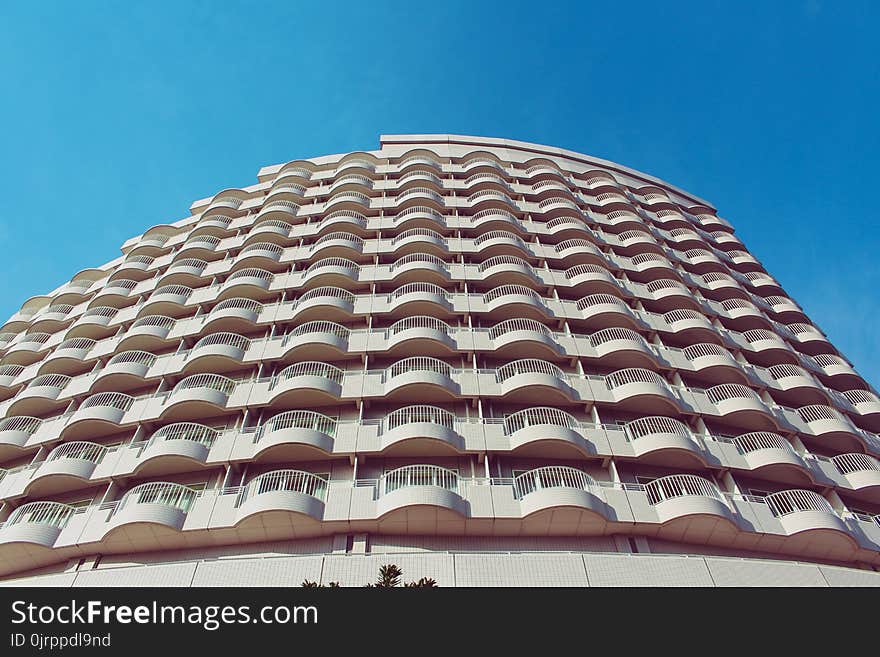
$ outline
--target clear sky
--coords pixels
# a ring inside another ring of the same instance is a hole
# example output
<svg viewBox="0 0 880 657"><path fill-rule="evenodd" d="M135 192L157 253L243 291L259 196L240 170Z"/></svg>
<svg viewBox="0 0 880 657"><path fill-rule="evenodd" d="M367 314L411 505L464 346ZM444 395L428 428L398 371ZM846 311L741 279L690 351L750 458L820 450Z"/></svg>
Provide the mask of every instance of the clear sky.
<svg viewBox="0 0 880 657"><path fill-rule="evenodd" d="M552 2L280 2L184 1L139 3L50 0L42 3L0 3L0 322L29 297L55 288L81 269L114 259L124 241L153 225L186 217L190 203L224 188L254 184L259 166L305 157L377 148L380 133L452 133L497 136L564 147L616 161L659 177L712 201L771 273L875 386L880 384L880 271L875 211L878 201L880 89L880 2Z"/></svg>

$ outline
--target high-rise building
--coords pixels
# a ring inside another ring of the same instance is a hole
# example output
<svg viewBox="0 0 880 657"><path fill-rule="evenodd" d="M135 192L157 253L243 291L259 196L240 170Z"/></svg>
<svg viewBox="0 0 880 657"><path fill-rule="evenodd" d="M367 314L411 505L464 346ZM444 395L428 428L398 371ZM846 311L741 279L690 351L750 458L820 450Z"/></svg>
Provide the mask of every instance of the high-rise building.
<svg viewBox="0 0 880 657"><path fill-rule="evenodd" d="M48 295L31 298L0 329L0 573L9 584L300 584L304 579L358 586L375 578L377 564L397 563L408 578L433 577L440 585L791 584L880 584L880 408L878 396L743 244L710 203L662 181L618 164L552 147L499 139L445 135L383 136L379 150L297 160L260 169L257 183L194 202L186 219L157 225L122 245L122 257L82 272Z"/></svg>

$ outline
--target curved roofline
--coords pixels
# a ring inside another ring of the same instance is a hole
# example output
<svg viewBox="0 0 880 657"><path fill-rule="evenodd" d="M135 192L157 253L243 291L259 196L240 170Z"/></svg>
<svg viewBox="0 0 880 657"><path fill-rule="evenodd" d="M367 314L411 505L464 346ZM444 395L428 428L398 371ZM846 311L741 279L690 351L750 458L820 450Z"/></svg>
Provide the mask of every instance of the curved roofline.
<svg viewBox="0 0 880 657"><path fill-rule="evenodd" d="M611 161L556 147L508 139L464 135L442 134L401 134L397 135L380 135L380 147L389 144L419 144L444 143L487 147L490 146L514 149L544 155L564 157L568 159L613 170L644 181L649 184L661 185L692 201L696 204L703 205L717 211L716 206L708 201L656 177Z"/></svg>

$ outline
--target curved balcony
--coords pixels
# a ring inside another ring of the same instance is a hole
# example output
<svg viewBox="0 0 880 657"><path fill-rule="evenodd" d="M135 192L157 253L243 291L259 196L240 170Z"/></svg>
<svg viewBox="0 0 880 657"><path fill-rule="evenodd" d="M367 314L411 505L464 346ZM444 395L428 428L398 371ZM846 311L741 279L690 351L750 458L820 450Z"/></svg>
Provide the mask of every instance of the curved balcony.
<svg viewBox="0 0 880 657"><path fill-rule="evenodd" d="M285 367L274 377L270 389L272 407L285 406L324 405L337 403L341 395L344 371L338 367L327 363L316 361L303 361Z"/></svg>
<svg viewBox="0 0 880 657"><path fill-rule="evenodd" d="M590 343L604 366L617 367L635 367L654 364L658 358L642 336L629 328L611 327L590 334Z"/></svg>
<svg viewBox="0 0 880 657"><path fill-rule="evenodd" d="M617 245L617 251L625 255L630 255L641 254L651 252L659 254L663 254L663 248L650 233L643 230L626 230L616 235Z"/></svg>
<svg viewBox="0 0 880 657"><path fill-rule="evenodd" d="M472 215L471 220L471 224L474 229L484 231L500 230L509 232L514 229L521 233L527 233L526 229L516 216L508 210L500 208L487 208Z"/></svg>
<svg viewBox="0 0 880 657"><path fill-rule="evenodd" d="M857 546L855 539L851 536L845 524L825 498L810 490L796 489L777 492L766 496L764 500L773 515L780 523L786 534L791 537L807 533L803 538L803 549L812 553L830 556L841 553L850 554Z"/></svg>
<svg viewBox="0 0 880 657"><path fill-rule="evenodd" d="M221 242L221 238L208 234L200 234L190 238L182 244L174 255L174 262L181 258L190 259L215 259L215 254Z"/></svg>
<svg viewBox="0 0 880 657"><path fill-rule="evenodd" d="M592 294L579 299L576 304L577 308L581 312L586 325L591 328L599 328L613 326L622 326L632 328L639 326L639 322L629 306L620 298L614 295L606 294Z"/></svg>
<svg viewBox="0 0 880 657"><path fill-rule="evenodd" d="M780 360L795 361L797 357L787 342L774 332L766 329L750 329L742 333L742 337L747 341L749 350L759 357L757 360L764 363L772 363Z"/></svg>
<svg viewBox="0 0 880 657"><path fill-rule="evenodd" d="M88 307L99 306L108 306L120 308L129 305L133 298L131 293L138 284L138 281L129 279L115 279L107 282L105 286L98 289L93 297L88 303Z"/></svg>
<svg viewBox="0 0 880 657"><path fill-rule="evenodd" d="M159 285L170 285L174 284L195 287L201 285L208 277L204 276L204 272L208 264L206 260L195 258L184 258L173 262L158 280Z"/></svg>
<svg viewBox="0 0 880 657"><path fill-rule="evenodd" d="M265 202L269 202L277 200L295 200L304 201L307 191L307 187L291 181L281 183L275 183L265 197ZM369 179L356 176L351 176L352 180L340 179L330 187L331 191L346 184L354 183L357 184L363 184L369 188L372 188L372 184Z"/></svg>
<svg viewBox="0 0 880 657"><path fill-rule="evenodd" d="M679 403L665 379L655 372L647 369L637 368L627 368L610 373L604 377L606 387L623 409L631 408L640 412L659 413L680 412Z"/></svg>
<svg viewBox="0 0 880 657"><path fill-rule="evenodd" d="M119 309L107 306L99 306L87 309L75 320L66 333L66 337L72 338L77 337L89 337L94 339L98 339L109 336L116 331L118 327L111 327L110 324L119 312Z"/></svg>
<svg viewBox="0 0 880 657"><path fill-rule="evenodd" d="M811 357L818 366L824 375L830 379L836 387L841 387L862 386L864 384L860 376L854 369L850 363L840 356L833 354L818 354Z"/></svg>
<svg viewBox="0 0 880 657"><path fill-rule="evenodd" d="M410 253L399 258L389 266L390 272L395 282L412 282L416 281L423 282L444 283L450 280L448 265L445 260L435 255L427 253Z"/></svg>
<svg viewBox="0 0 880 657"><path fill-rule="evenodd" d="M400 210L394 215L393 220L395 228L401 229L405 227L412 228L423 227L421 228L441 227L445 227L445 220L443 215L434 208L426 206L411 206Z"/></svg>
<svg viewBox="0 0 880 657"><path fill-rule="evenodd" d="M362 193L352 190L344 190L333 195L325 202L324 207L325 211L329 211L331 207L337 210L342 209L352 209L358 211L362 211L370 208L370 197Z"/></svg>
<svg viewBox="0 0 880 657"><path fill-rule="evenodd" d="M436 315L439 308L450 314L453 310L450 300L450 295L446 290L438 285L431 283L414 282L405 284L399 287L388 296L388 302L391 307L392 312L402 313L406 315Z"/></svg>
<svg viewBox="0 0 880 657"><path fill-rule="evenodd" d="M524 358L507 363L496 369L496 380L500 385L506 401L535 400L536 398L561 401L570 401L577 398L577 394L572 389L564 372L554 364L543 360L531 358Z"/></svg>
<svg viewBox="0 0 880 657"><path fill-rule="evenodd" d="M689 270L699 275L712 271L724 273L727 269L726 267L713 252L706 249L701 249L688 249L681 255L681 260L688 265Z"/></svg>
<svg viewBox="0 0 880 657"><path fill-rule="evenodd" d="M581 294L587 293L620 294L621 290L617 279L603 266L595 264L579 264L568 268L564 272L565 277L574 291Z"/></svg>
<svg viewBox="0 0 880 657"><path fill-rule="evenodd" d="M401 351L414 354L425 355L439 355L448 354L456 349L456 343L452 336L452 328L444 321L435 317L424 315L416 315L399 320L391 325L386 331L387 348L390 353Z"/></svg>
<svg viewBox="0 0 880 657"><path fill-rule="evenodd" d="M606 257L593 242L582 238L569 238L558 243L554 246L554 250L560 259L564 260L569 264L591 264L606 267L610 264Z"/></svg>
<svg viewBox="0 0 880 657"><path fill-rule="evenodd" d="M343 288L330 286L324 286L311 289L297 299L293 308L294 314L298 320L319 319L325 319L331 321L343 321L350 320L354 312L355 294Z"/></svg>
<svg viewBox="0 0 880 657"><path fill-rule="evenodd" d="M732 383L724 383L705 389L706 398L716 407L718 414L727 420L741 423L745 426L753 425L756 430L772 430L776 428L773 413L761 399L755 391L745 385Z"/></svg>
<svg viewBox="0 0 880 657"><path fill-rule="evenodd" d="M286 469L264 473L253 478L249 483L242 487L236 513L236 526L249 523L258 524L265 538L294 535L303 530L303 524L310 525L323 519L324 503L328 484L325 479L309 472L298 470ZM259 523L253 522L259 518Z"/></svg>
<svg viewBox="0 0 880 657"><path fill-rule="evenodd" d="M176 320L172 317L163 315L146 315L134 321L122 338L117 348L129 350L149 350L158 348L164 345L176 324Z"/></svg>
<svg viewBox="0 0 880 657"><path fill-rule="evenodd" d="M435 189L442 191L442 180L437 174L436 170L422 169L411 169L400 176L397 180L397 186L399 190L414 186L423 186L428 184L433 185ZM465 184L467 187L467 180Z"/></svg>
<svg viewBox="0 0 880 657"><path fill-rule="evenodd" d="M848 417L836 409L826 405L814 404L797 408L797 413L808 429L809 434L818 438L826 445L833 445L837 450L854 451L864 451L864 439Z"/></svg>
<svg viewBox="0 0 880 657"><path fill-rule="evenodd" d="M574 416L562 410L551 407L532 407L518 411L506 416L503 422L505 435L509 437L511 451L519 456L531 456L543 458L580 458L594 454L596 450L583 436L578 430L579 424Z"/></svg>
<svg viewBox="0 0 880 657"><path fill-rule="evenodd" d="M666 192L657 188L649 188L649 191L638 190L638 193L641 197L643 204L647 207L653 209L670 206L675 209L677 206L669 197Z"/></svg>
<svg viewBox="0 0 880 657"><path fill-rule="evenodd" d="M730 525L727 530L736 530L736 524L726 500L715 484L702 477L688 474L675 474L656 479L645 485L645 491L649 502L655 510L661 523L667 523L682 519L688 522L689 530L713 531L717 529L719 520L727 521Z"/></svg>
<svg viewBox="0 0 880 657"><path fill-rule="evenodd" d="M712 324L708 318L698 311L688 308L671 310L663 314L663 319L671 331L675 332L677 337L686 342L697 341L720 343L722 339L720 333Z"/></svg>
<svg viewBox="0 0 880 657"><path fill-rule="evenodd" d="M193 289L187 286L181 285L164 285L156 289L149 297L141 307L138 312L141 316L150 315L164 315L171 316L183 314L188 300L192 294Z"/></svg>
<svg viewBox="0 0 880 657"><path fill-rule="evenodd" d="M684 307L693 308L698 307L698 303L688 288L683 283L676 279L667 279L655 279L645 285L646 290L651 294L650 299L654 301L654 306L658 306L661 312Z"/></svg>
<svg viewBox="0 0 880 657"><path fill-rule="evenodd" d="M723 300L720 304L725 313L725 325L736 330L741 331L756 329L766 329L771 326L770 321L753 302L738 298Z"/></svg>
<svg viewBox="0 0 880 657"><path fill-rule="evenodd" d="M335 231L324 234L313 243L310 250L310 256L313 257L319 254L323 257L334 257L343 258L347 256L352 256L356 257L363 252L364 242L363 238L355 234L345 231Z"/></svg>
<svg viewBox="0 0 880 657"><path fill-rule="evenodd" d="M391 513L404 516L411 529L420 525L435 527L437 522L451 514L459 517L468 515L469 505L460 494L458 476L457 472L439 466L429 465L408 465L384 473L378 481L379 495L377 503L377 514L380 520Z"/></svg>
<svg viewBox="0 0 880 657"><path fill-rule="evenodd" d="M434 153L425 151L424 153L417 153L404 158L398 163L398 171L402 173L410 167L414 166L427 167L439 173L442 171L442 167L435 157Z"/></svg>
<svg viewBox="0 0 880 657"><path fill-rule="evenodd" d="M802 349L800 349L806 353L813 355L826 351L830 346L830 344L825 336L815 327L809 324L799 323L794 323L787 326Z"/></svg>
<svg viewBox="0 0 880 657"><path fill-rule="evenodd" d="M735 446L749 468L756 473L776 481L781 481L793 483L804 482L812 482L812 477L810 471L803 459L785 438L773 432L759 431L741 434L729 441Z"/></svg>
<svg viewBox="0 0 880 657"><path fill-rule="evenodd" d="M704 285L704 289L714 292L718 292L725 295L733 293L738 294L745 294L738 282L731 276L727 274L716 272L709 272L701 275Z"/></svg>
<svg viewBox="0 0 880 657"><path fill-rule="evenodd" d="M800 405L807 405L813 403L825 403L828 398L822 386L805 370L799 366L788 364L777 364L767 368L767 372L776 383L786 401Z"/></svg>
<svg viewBox="0 0 880 657"><path fill-rule="evenodd" d="M350 330L346 327L335 322L323 320L314 320L300 325L296 327L282 339L282 360L288 362L292 359L331 360L340 358L348 352Z"/></svg>
<svg viewBox="0 0 880 657"><path fill-rule="evenodd" d="M801 308L793 301L787 297L778 295L765 296L765 300L774 314L778 316L781 321L786 322L795 323L806 319L806 316Z"/></svg>
<svg viewBox="0 0 880 657"><path fill-rule="evenodd" d="M0 391L11 392L14 387L16 387L15 382L19 375L24 371L25 367L21 365L9 364L0 365Z"/></svg>
<svg viewBox="0 0 880 657"><path fill-rule="evenodd" d="M227 332L220 332L203 336L188 353L184 367L184 371L200 370L218 372L239 369L251 343L249 339L239 334Z"/></svg>
<svg viewBox="0 0 880 657"><path fill-rule="evenodd" d="M272 242L251 242L240 251L233 261L232 269L249 268L270 268L276 270L284 269L286 265L280 263L284 250L282 247Z"/></svg>
<svg viewBox="0 0 880 657"><path fill-rule="evenodd" d="M745 371L728 350L714 343L701 343L686 347L682 350L682 354L691 364L695 372L699 373L702 377L720 383L744 383L748 381Z"/></svg>
<svg viewBox="0 0 880 657"><path fill-rule="evenodd" d="M477 152L469 155L465 161L460 164L461 171L468 173L478 170L483 170L494 171L506 177L510 176L503 164L491 153L483 152Z"/></svg>
<svg viewBox="0 0 880 657"><path fill-rule="evenodd" d="M255 223L245 237L244 245L252 241L267 242L279 245L283 245L289 241L293 227L291 223L282 219L263 219Z"/></svg>
<svg viewBox="0 0 880 657"><path fill-rule="evenodd" d="M580 207L578 204L566 189L567 196L559 195L557 190L556 195L540 200L537 204L539 213L546 217L554 217L573 212L580 212ZM549 193L554 193L552 189Z"/></svg>
<svg viewBox="0 0 880 657"><path fill-rule="evenodd" d="M868 390L856 389L842 392L843 397L846 398L855 410L859 418L866 427L873 431L877 431L880 426L880 399L872 392Z"/></svg>
<svg viewBox="0 0 880 657"><path fill-rule="evenodd" d="M157 356L149 352L141 350L130 350L121 352L112 357L107 363L97 374L92 387L92 392L138 388L143 386L148 372L157 360Z"/></svg>
<svg viewBox="0 0 880 657"><path fill-rule="evenodd" d="M79 407L73 413L70 419L62 431L62 437L66 440L80 438L84 436L99 436L118 431L124 417L135 401L134 397L123 393L115 392L101 392L92 395L85 399Z"/></svg>
<svg viewBox="0 0 880 657"><path fill-rule="evenodd" d="M318 235L324 236L328 232L343 230L349 233L354 234L365 235L367 231L368 223L367 217L359 212L351 210L339 210L329 214L321 220L318 226Z"/></svg>
<svg viewBox="0 0 880 657"><path fill-rule="evenodd" d="M668 242L673 243L676 248L690 249L698 249L706 245L705 241L693 230L689 228L672 228L665 236Z"/></svg>
<svg viewBox="0 0 880 657"><path fill-rule="evenodd" d="M337 419L318 412L309 410L294 410L280 413L272 417L262 425L256 435L254 460L290 461L297 460L322 459L332 453L337 429Z"/></svg>
<svg viewBox="0 0 880 657"><path fill-rule="evenodd" d="M527 318L541 318L549 315L543 300L539 294L529 287L513 284L505 284L493 288L482 295L483 300L490 315L508 317L512 315Z"/></svg>
<svg viewBox="0 0 880 657"><path fill-rule="evenodd" d="M567 198L573 202L575 198L563 175L555 178L548 178L537 180L532 183L532 193L536 195L542 200L550 198Z"/></svg>
<svg viewBox="0 0 880 657"><path fill-rule="evenodd" d="M299 204L293 201L279 199L266 202L257 215L255 219L258 222L265 220L276 220L290 222L294 221L298 215L301 208Z"/></svg>
<svg viewBox="0 0 880 657"><path fill-rule="evenodd" d="M95 281L88 279L79 279L77 280L72 280L62 287L54 297L54 303L69 303L76 304L81 302L84 296L88 294Z"/></svg>
<svg viewBox="0 0 880 657"><path fill-rule="evenodd" d="M138 243L133 246L127 253L128 256L145 255L155 257L167 250L167 243L170 239L172 235L157 233L142 236Z"/></svg>
<svg viewBox="0 0 880 657"><path fill-rule="evenodd" d="M52 338L52 334L43 332L36 332L23 335L17 342L11 342L6 349L6 353L3 359L5 364L13 364L28 365L40 360L42 351L43 352L50 348L46 344Z"/></svg>
<svg viewBox="0 0 880 657"><path fill-rule="evenodd" d="M626 268L634 280L643 280L647 279L649 282L658 278L668 278L672 276L680 276L680 274L673 264L664 255L654 252L636 254L629 258L630 266Z"/></svg>
<svg viewBox="0 0 880 657"><path fill-rule="evenodd" d="M279 171L273 183L275 185L294 183L298 181L305 182L311 180L313 173L312 169L316 166L309 162L292 162L284 165Z"/></svg>
<svg viewBox="0 0 880 657"><path fill-rule="evenodd" d="M6 411L7 416L18 415L24 415L45 416L66 406L70 400L58 401L59 396L70 380L71 376L60 374L45 374L36 377L30 381L24 389L20 390Z"/></svg>
<svg viewBox="0 0 880 657"><path fill-rule="evenodd" d="M201 218L213 215L235 216L239 216L244 213L240 209L248 193L241 190L224 190L216 195L202 213Z"/></svg>
<svg viewBox="0 0 880 657"><path fill-rule="evenodd" d="M524 318L517 318L502 321L489 328L489 337L493 344L495 353L500 357L509 352L522 356L559 356L562 351L554 338L552 331L545 325L537 320Z"/></svg>
<svg viewBox="0 0 880 657"><path fill-rule="evenodd" d="M72 304L53 304L36 313L30 323L30 332L44 332L53 333L59 331L63 325L72 320L69 316L74 307Z"/></svg>
<svg viewBox="0 0 880 657"><path fill-rule="evenodd" d="M632 213L634 209L632 202L622 193L618 192L602 192L597 194L593 197L587 200L592 204L598 206L598 208L606 212L615 210Z"/></svg>
<svg viewBox="0 0 880 657"><path fill-rule="evenodd" d="M472 194L467 197L467 201L470 207L476 212L482 209L486 209L490 206L499 207L506 207L513 210L517 209L515 202L511 199L509 195L503 191L495 189L483 189Z"/></svg>
<svg viewBox="0 0 880 657"><path fill-rule="evenodd" d="M659 209L652 212L653 216L649 214L649 219L655 224L667 230L675 228L681 228L690 229L694 225L677 210L669 209Z"/></svg>
<svg viewBox="0 0 880 657"><path fill-rule="evenodd" d="M512 232L503 230L486 231L473 240L474 247L477 249L481 257L487 258L497 255L530 255L531 253L527 245L519 236Z"/></svg>
<svg viewBox="0 0 880 657"><path fill-rule="evenodd" d="M136 486L125 493L109 520L105 538L112 533L124 533L129 540L138 542L139 546L154 545L159 548L160 537L170 532L175 533L181 530L190 509L199 496L199 491L180 484L168 482L150 482Z"/></svg>
<svg viewBox="0 0 880 657"><path fill-rule="evenodd" d="M236 386L236 381L223 376L212 374L194 374L187 377L178 382L167 397L162 415L166 419L190 419L216 416L219 410L225 408L228 401Z"/></svg>
<svg viewBox="0 0 880 657"><path fill-rule="evenodd" d="M863 495L872 502L877 503L880 499L880 462L875 457L862 453L848 453L838 455L831 458L832 462L851 488Z"/></svg>
<svg viewBox="0 0 880 657"><path fill-rule="evenodd" d="M477 268L485 284L490 285L496 282L522 284L540 284L540 280L530 264L517 256L501 255L488 258L479 264Z"/></svg>
<svg viewBox="0 0 880 657"><path fill-rule="evenodd" d="M39 429L43 422L40 418L28 416L8 416L0 420L0 460L18 454L35 432Z"/></svg>
<svg viewBox="0 0 880 657"><path fill-rule="evenodd" d="M332 257L319 260L310 265L303 273L303 284L314 286L336 286L351 285L358 280L360 267L356 262L345 258L337 257Z"/></svg>
<svg viewBox="0 0 880 657"><path fill-rule="evenodd" d="M189 471L205 463L211 448L219 434L218 430L196 422L182 422L165 425L153 433L141 453L136 473L140 475L157 474L166 474Z"/></svg>
<svg viewBox="0 0 880 657"><path fill-rule="evenodd" d="M554 218L544 223L544 227L548 233L558 238L565 239L565 235L570 232L575 235L569 235L569 238L580 235L586 235L596 240L596 235L584 221L580 216L580 212L576 214L579 216L567 215L562 215Z"/></svg>
<svg viewBox="0 0 880 657"><path fill-rule="evenodd" d="M442 254L448 253L448 247L445 239L442 234L429 228L411 228L401 232L391 239L391 245L393 253L411 253L424 250L428 252L434 252Z"/></svg>
<svg viewBox="0 0 880 657"><path fill-rule="evenodd" d="M592 477L583 471L567 466L543 466L520 474L513 479L514 497L519 500L522 516L527 527L542 527L541 533L568 535L583 533L595 534L607 523L606 507L601 490Z"/></svg>
<svg viewBox="0 0 880 657"><path fill-rule="evenodd" d="M251 299L240 297L233 297L222 301L211 309L204 320L203 330L210 328L220 331L243 331L252 330L257 322L264 308L263 304Z"/></svg>
<svg viewBox="0 0 880 657"><path fill-rule="evenodd" d="M59 502L37 501L27 503L15 509L0 529L0 545L7 545L17 543L26 543L49 548L53 546L61 532L76 511L74 507Z"/></svg>
<svg viewBox="0 0 880 657"><path fill-rule="evenodd" d="M213 235L219 237L223 237L227 236L233 232L230 227L234 219L229 216L218 214L203 217L199 220L188 236L192 237L203 234Z"/></svg>
<svg viewBox="0 0 880 657"><path fill-rule="evenodd" d="M69 490L73 487L81 486L90 479L96 467L106 456L108 449L102 445L86 441L65 442L51 450L44 461L37 466L28 483L26 493L30 495L50 495Z"/></svg>
<svg viewBox="0 0 880 657"><path fill-rule="evenodd" d="M336 175L338 176L344 171L352 172L358 170L368 175L373 175L376 171L376 165L380 162L373 156L366 153L359 153L355 152L347 155L340 160L336 168Z"/></svg>
<svg viewBox="0 0 880 657"><path fill-rule="evenodd" d="M382 381L385 387L386 394L400 400L417 400L422 401L447 400L459 394L459 386L452 378L452 366L436 358L424 356L415 356L397 361L383 371Z"/></svg>
<svg viewBox="0 0 880 657"><path fill-rule="evenodd" d="M451 412L435 406L427 405L413 405L398 409L387 414L384 418L380 435L380 448L384 456L414 456L447 455L451 453L459 453L464 451L464 441L455 428L455 417Z"/></svg>
<svg viewBox="0 0 880 657"><path fill-rule="evenodd" d="M273 273L264 269L248 267L232 272L221 285L218 298L225 299L243 296L265 298L269 296L267 292L274 279Z"/></svg>
<svg viewBox="0 0 880 657"><path fill-rule="evenodd" d="M57 345L53 351L49 353L40 365L38 370L38 374L51 373L73 374L82 371L85 367L85 362L96 343L95 339L79 337L80 338L69 338Z"/></svg>
<svg viewBox="0 0 880 657"><path fill-rule="evenodd" d="M640 216L636 214L630 209L611 210L605 214L594 214L598 222L606 226L614 232L644 229L645 223Z"/></svg>
<svg viewBox="0 0 880 657"><path fill-rule="evenodd" d="M725 252L731 262L736 266L736 269L742 272L750 272L760 270L761 266L757 259L748 252L740 250L733 250Z"/></svg>
<svg viewBox="0 0 880 657"><path fill-rule="evenodd" d="M525 176L531 180L537 180L541 178L548 177L552 179L565 180L566 176L562 172L555 164L548 160L542 160L538 159L536 163L529 166L525 169Z"/></svg>
<svg viewBox="0 0 880 657"><path fill-rule="evenodd" d="M663 416L650 416L632 420L624 425L624 435L632 447L635 456L643 461L665 466L694 467L704 467L706 463L703 457L703 450L688 427L683 423L675 419Z"/></svg>

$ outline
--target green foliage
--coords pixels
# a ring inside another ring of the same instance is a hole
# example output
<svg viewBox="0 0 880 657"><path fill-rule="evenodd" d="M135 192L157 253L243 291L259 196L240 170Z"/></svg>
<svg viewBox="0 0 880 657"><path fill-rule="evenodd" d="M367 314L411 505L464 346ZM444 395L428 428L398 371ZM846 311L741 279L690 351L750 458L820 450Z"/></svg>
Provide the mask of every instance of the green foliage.
<svg viewBox="0 0 880 657"><path fill-rule="evenodd" d="M369 583L363 586L369 588L391 588L400 586L403 573L401 569L395 564L387 564L379 567L379 577L375 583ZM438 583L432 578L421 577L418 581L409 582L403 584L403 588L436 588ZM304 580L301 586L305 588L321 588L326 585L308 580ZM339 582L330 582L325 587L340 588Z"/></svg>

